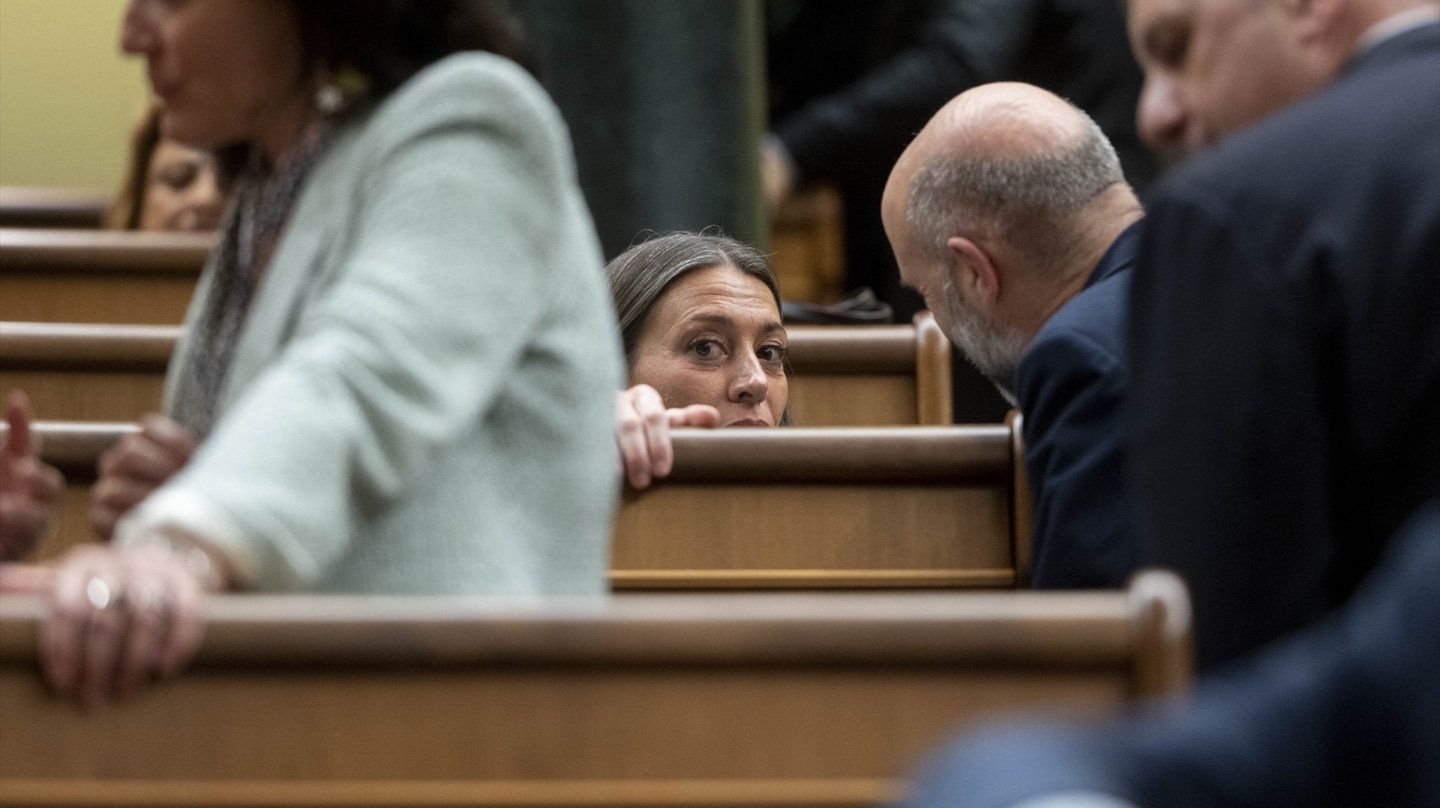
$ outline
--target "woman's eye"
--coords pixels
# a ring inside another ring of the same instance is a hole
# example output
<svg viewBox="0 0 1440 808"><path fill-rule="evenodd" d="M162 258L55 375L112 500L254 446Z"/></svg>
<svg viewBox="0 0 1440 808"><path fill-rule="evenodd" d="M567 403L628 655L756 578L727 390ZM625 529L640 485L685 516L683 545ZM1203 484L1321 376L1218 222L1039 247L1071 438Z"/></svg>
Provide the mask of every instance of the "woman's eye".
<svg viewBox="0 0 1440 808"><path fill-rule="evenodd" d="M691 346L691 351L701 358L710 358L718 355L720 351L720 346L716 340L708 339L694 341Z"/></svg>
<svg viewBox="0 0 1440 808"><path fill-rule="evenodd" d="M788 354L787 348L779 345L764 345L757 350L757 354L763 361L773 363L780 363L784 361Z"/></svg>
<svg viewBox="0 0 1440 808"><path fill-rule="evenodd" d="M180 190L191 184L196 178L199 168L193 163L179 163L167 167L160 172L160 181L173 190Z"/></svg>

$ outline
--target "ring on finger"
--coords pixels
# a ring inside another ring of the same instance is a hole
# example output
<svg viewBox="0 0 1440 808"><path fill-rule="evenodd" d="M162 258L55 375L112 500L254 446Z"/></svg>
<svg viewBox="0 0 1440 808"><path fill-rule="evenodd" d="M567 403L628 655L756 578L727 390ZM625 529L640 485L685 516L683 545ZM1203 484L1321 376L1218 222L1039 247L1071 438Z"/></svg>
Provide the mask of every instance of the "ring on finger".
<svg viewBox="0 0 1440 808"><path fill-rule="evenodd" d="M124 604L124 592L118 583L114 583L101 576L93 576L88 581L85 588L86 599L95 610L102 611L111 607L121 608Z"/></svg>

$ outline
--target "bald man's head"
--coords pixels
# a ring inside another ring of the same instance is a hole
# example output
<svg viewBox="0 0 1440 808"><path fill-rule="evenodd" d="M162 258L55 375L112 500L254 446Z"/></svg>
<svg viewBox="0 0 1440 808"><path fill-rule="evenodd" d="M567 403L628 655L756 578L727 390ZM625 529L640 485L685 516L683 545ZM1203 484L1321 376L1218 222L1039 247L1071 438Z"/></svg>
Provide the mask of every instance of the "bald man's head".
<svg viewBox="0 0 1440 808"><path fill-rule="evenodd" d="M1024 83L996 83L975 88L953 99L932 118L895 165L883 196L882 217L905 282L919 290L949 335L982 370L998 381L1007 377L1040 325L1079 288L1099 257L1122 229L1139 216L1139 204L1125 182L1117 154L1096 124L1084 112L1051 93Z"/></svg>
<svg viewBox="0 0 1440 808"><path fill-rule="evenodd" d="M932 260L945 260L947 238L958 233L1014 253L1015 259L1040 276L1060 276L1080 270L1074 263L1088 239L1075 220L1077 215L1109 189L1125 182L1117 154L1096 124L1084 112L1051 93L1024 83L996 83L975 88L955 98L935 115L899 160L886 190L885 215Z"/></svg>

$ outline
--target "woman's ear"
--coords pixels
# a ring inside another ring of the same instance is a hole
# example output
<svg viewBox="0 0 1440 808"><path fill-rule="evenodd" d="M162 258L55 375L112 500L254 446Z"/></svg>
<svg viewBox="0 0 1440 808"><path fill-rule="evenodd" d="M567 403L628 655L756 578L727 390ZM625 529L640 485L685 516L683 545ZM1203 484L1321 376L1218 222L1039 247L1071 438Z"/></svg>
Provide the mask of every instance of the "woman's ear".
<svg viewBox="0 0 1440 808"><path fill-rule="evenodd" d="M1000 293L1000 279L995 263L982 247L970 239L958 235L947 239L946 245L952 259L948 268L951 273L951 282L959 289L965 289L967 298L985 307L987 312L994 309Z"/></svg>

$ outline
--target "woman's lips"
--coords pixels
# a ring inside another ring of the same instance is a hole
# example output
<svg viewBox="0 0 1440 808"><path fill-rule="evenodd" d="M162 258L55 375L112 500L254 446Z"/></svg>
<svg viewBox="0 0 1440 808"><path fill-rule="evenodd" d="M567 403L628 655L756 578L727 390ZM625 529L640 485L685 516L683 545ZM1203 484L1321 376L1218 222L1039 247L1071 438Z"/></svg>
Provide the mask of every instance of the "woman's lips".
<svg viewBox="0 0 1440 808"><path fill-rule="evenodd" d="M748 418L730 422L726 427L768 427L769 423L757 418Z"/></svg>

